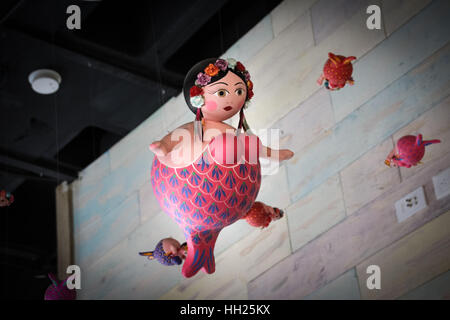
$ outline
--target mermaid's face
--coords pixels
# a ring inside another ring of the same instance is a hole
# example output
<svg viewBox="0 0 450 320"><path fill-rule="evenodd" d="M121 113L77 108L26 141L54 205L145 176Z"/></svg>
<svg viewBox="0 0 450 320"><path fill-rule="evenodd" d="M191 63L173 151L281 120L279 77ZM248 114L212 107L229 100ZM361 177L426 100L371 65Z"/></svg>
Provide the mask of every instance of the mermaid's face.
<svg viewBox="0 0 450 320"><path fill-rule="evenodd" d="M245 102L247 92L247 88L242 79L232 72L229 71L226 76L219 80L204 87L203 86L205 104L201 108L204 118L208 120L219 121L223 121L230 118L240 111Z"/></svg>

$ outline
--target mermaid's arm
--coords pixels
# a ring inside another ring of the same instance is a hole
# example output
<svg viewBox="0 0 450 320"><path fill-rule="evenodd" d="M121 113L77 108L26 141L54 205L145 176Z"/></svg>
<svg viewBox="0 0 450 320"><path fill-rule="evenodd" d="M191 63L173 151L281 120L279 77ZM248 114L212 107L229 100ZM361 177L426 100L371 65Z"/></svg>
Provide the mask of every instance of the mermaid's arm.
<svg viewBox="0 0 450 320"><path fill-rule="evenodd" d="M261 142L260 144L261 151L260 153L260 157L268 159L276 160L281 162L282 161L287 160L293 157L294 154L295 153L288 149L285 149L275 150L269 147L264 146Z"/></svg>
<svg viewBox="0 0 450 320"><path fill-rule="evenodd" d="M293 157L294 153L290 150L289 149L285 149L275 150L262 144L261 139L259 139L256 135L258 146L259 151L258 153L259 157L266 159L274 160L279 161L287 160Z"/></svg>
<svg viewBox="0 0 450 320"><path fill-rule="evenodd" d="M164 137L160 141L155 141L149 145L150 150L156 155L160 157L164 157L168 155L173 149L183 142L183 135L180 134L180 129L189 130L189 126L192 126L192 123L187 123L174 130L170 132Z"/></svg>

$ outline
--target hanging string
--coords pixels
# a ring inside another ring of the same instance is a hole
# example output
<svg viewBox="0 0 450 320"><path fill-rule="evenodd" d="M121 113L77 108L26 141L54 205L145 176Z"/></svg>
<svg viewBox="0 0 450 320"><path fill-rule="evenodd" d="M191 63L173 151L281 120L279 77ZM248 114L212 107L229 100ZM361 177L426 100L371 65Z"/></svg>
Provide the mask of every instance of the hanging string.
<svg viewBox="0 0 450 320"><path fill-rule="evenodd" d="M239 115L238 130L237 128L236 133L237 137L241 132L241 128L242 129L247 133L253 135L253 133L250 129L244 114L243 109L242 107L239 113ZM223 55L224 51L223 28L222 24L222 21L221 8L219 11L219 28L220 32L221 48L221 52ZM236 29L235 29L237 37L240 37L239 30L239 24L237 22L235 23Z"/></svg>
<svg viewBox="0 0 450 320"><path fill-rule="evenodd" d="M87 61L88 73L88 100L89 98L88 105L89 110L90 124L93 126L91 134L92 142L92 154L95 159L96 157L96 145L94 124L95 122L93 108L92 104L93 98L92 100L93 94L93 74L92 65L90 61Z"/></svg>
<svg viewBox="0 0 450 320"><path fill-rule="evenodd" d="M92 102L93 100L93 88L94 80L92 64L90 60L88 58L86 65L88 69L88 102L89 116L90 124L92 127L91 131L92 147L92 155L94 159L93 158L93 162L97 156L96 148L95 129L95 115L94 117L95 111L93 108Z"/></svg>
<svg viewBox="0 0 450 320"><path fill-rule="evenodd" d="M223 31L222 18L222 11L220 8L219 13L219 24L220 38L221 52L222 56L225 52L224 47ZM242 107L239 114L240 116L238 127L238 128L236 131L236 135L237 137L240 133L241 129L241 125L243 114L243 110Z"/></svg>
<svg viewBox="0 0 450 320"><path fill-rule="evenodd" d="M243 109L241 109L242 113L242 126L245 132L249 135L254 135L254 134L250 128L245 117L244 112L243 114ZM239 24L237 21L235 24L236 28L236 32L237 38L240 37Z"/></svg>
<svg viewBox="0 0 450 320"><path fill-rule="evenodd" d="M56 184L59 185L60 181L59 159L59 144L58 119L58 115L57 96L57 92L55 92L52 97L53 99L55 118L55 132L56 138L55 136L56 142L56 159L57 173ZM56 29L57 24L55 22L55 17L53 17L53 24L54 30L52 33L51 51L52 63L54 67L55 65L56 58L55 51L55 36L57 28Z"/></svg>
<svg viewBox="0 0 450 320"><path fill-rule="evenodd" d="M160 67L160 61L158 53L158 41L156 37L155 31L155 27L153 19L152 12L154 10L150 10L150 16L151 28L153 39L155 43L155 63L158 80L158 93L160 101L160 108L163 104L163 96L162 98L163 92L162 79Z"/></svg>
<svg viewBox="0 0 450 320"><path fill-rule="evenodd" d="M219 23L220 39L221 51L221 55L224 54L224 44L223 35L222 20L221 9L219 9Z"/></svg>

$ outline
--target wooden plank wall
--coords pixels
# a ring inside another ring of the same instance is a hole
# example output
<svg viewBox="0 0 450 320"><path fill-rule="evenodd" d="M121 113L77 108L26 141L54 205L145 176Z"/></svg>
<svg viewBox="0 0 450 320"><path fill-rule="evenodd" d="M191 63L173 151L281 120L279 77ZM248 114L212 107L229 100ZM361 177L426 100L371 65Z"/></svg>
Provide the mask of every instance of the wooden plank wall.
<svg viewBox="0 0 450 320"><path fill-rule="evenodd" d="M212 275L199 274L190 279L181 278L180 267L167 268L138 256L137 251L152 249L160 238L171 236L182 239L182 231L157 207L149 180L152 155L147 145L183 123L194 120L181 95L170 100L137 128L81 173L81 178L72 184L74 219L75 263L81 266L83 283L79 299L391 299L450 298L450 276L449 232L450 197L436 200L431 177L450 167L450 48L448 31L450 27L450 2L443 0L357 0L285 0L222 56L240 59L251 72L256 94L246 115L252 129L281 128L280 147L295 150L295 157L264 177L258 199L286 210L286 217L263 230L252 228L241 220L222 231L216 246L216 272ZM427 139L442 139L442 144L428 146L423 165L408 169L388 168L382 162L400 136L419 132ZM354 64L355 86L331 93L315 84L329 51L358 57ZM396 219L394 202L423 185L428 207L400 223ZM382 30L369 30L365 27L368 4L378 4L382 10ZM381 269L382 289L367 290L368 265L378 265ZM229 122L236 125L236 117Z"/></svg>

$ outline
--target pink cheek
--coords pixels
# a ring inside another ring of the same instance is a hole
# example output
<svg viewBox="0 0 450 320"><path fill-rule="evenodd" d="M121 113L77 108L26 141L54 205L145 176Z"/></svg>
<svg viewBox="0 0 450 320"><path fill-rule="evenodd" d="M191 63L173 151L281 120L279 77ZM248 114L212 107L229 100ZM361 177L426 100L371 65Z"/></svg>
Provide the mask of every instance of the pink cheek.
<svg viewBox="0 0 450 320"><path fill-rule="evenodd" d="M205 105L206 109L209 111L215 111L217 108L217 103L214 101L208 101Z"/></svg>

